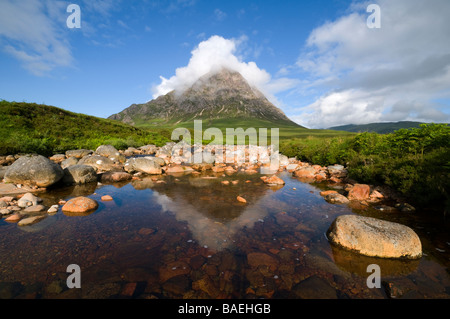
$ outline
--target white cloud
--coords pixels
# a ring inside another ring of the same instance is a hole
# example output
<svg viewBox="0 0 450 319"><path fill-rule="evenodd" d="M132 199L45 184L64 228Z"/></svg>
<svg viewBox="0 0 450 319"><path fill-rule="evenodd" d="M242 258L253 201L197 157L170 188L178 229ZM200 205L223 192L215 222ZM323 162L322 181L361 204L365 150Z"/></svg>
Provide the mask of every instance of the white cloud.
<svg viewBox="0 0 450 319"><path fill-rule="evenodd" d="M321 90L322 96L302 110L296 117L307 127L328 127L333 125L353 123L357 124L378 121L410 120L431 121L450 121L449 106L436 104L435 99L450 99L450 25L446 14L450 11L450 2L446 0L423 1L419 0L377 0L381 10L381 29L369 29L366 24L367 17L371 14L366 12L367 5L373 1L352 5L348 14L334 21L326 23L311 32L303 52L296 64L304 72L309 82L309 89Z"/></svg>
<svg viewBox="0 0 450 319"><path fill-rule="evenodd" d="M224 67L238 72L247 80L250 85L255 87L265 94L267 98L276 104L278 103L275 97L275 94L293 87L297 82L296 80L284 78L272 79L271 75L266 71L258 67L255 62L244 62L238 54L239 48L243 42L247 41L247 37L242 37L238 39L226 39L220 36L215 35L202 42L192 51L192 55L187 66L183 67L177 68L174 75L168 79L161 76L161 83L152 88L153 94L153 98L166 94L173 90L181 92L189 88L202 76L212 71L219 70Z"/></svg>
<svg viewBox="0 0 450 319"><path fill-rule="evenodd" d="M64 38L62 30L65 26L65 22L66 16L64 3L51 1L15 1L5 0L0 2L0 48L20 61L27 70L36 75L41 76L58 67L65 67L69 66L73 63L73 59L68 41ZM64 24L61 26L62 20Z"/></svg>

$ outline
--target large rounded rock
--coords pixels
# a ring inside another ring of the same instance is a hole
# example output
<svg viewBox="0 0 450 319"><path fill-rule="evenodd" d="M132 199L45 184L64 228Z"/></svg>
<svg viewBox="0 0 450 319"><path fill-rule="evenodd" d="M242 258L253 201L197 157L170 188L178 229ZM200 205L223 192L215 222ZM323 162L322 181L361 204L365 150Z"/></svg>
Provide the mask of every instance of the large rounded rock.
<svg viewBox="0 0 450 319"><path fill-rule="evenodd" d="M73 165L64 169L64 176L62 180L66 185L84 184L98 181L97 180L97 175L96 171L92 166L86 165Z"/></svg>
<svg viewBox="0 0 450 319"><path fill-rule="evenodd" d="M95 200L85 197L81 196L79 197L73 198L68 201L62 208L63 213L64 212L71 213L84 213L92 211L97 209L98 208L98 204Z"/></svg>
<svg viewBox="0 0 450 319"><path fill-rule="evenodd" d="M6 170L4 178L6 182L11 182L11 183L42 187L48 187L59 181L64 175L62 168L57 164L45 157L40 155L35 155L33 156L25 156L21 157L17 160Z"/></svg>
<svg viewBox="0 0 450 319"><path fill-rule="evenodd" d="M86 165L91 166L98 171L109 171L113 170L117 168L113 161L110 159L106 157L98 155L91 155L84 157L77 163L80 165Z"/></svg>
<svg viewBox="0 0 450 319"><path fill-rule="evenodd" d="M364 216L350 215L343 215L336 218L328 231L328 237L331 242L345 248L367 256L386 258L400 258L415 259L422 257L422 247L420 239L414 231L410 228L400 224Z"/></svg>
<svg viewBox="0 0 450 319"><path fill-rule="evenodd" d="M128 159L124 165L124 169L129 173L140 172L148 174L160 174L162 173L162 169L160 165L153 160L149 158L145 157L139 157L137 158L132 158Z"/></svg>
<svg viewBox="0 0 450 319"><path fill-rule="evenodd" d="M124 163L126 159L124 155L120 154L120 153L114 146L110 145L101 145L96 149L95 154L105 157L106 157L115 162L117 162Z"/></svg>

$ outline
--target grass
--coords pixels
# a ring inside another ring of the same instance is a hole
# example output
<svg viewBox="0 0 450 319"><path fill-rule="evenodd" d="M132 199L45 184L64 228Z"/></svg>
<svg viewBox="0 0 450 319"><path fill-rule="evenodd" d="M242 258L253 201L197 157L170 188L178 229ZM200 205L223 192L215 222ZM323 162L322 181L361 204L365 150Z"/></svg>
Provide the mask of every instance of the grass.
<svg viewBox="0 0 450 319"><path fill-rule="evenodd" d="M130 146L136 147L148 144L164 145L170 138L170 133L163 129L146 130L138 128L115 121L95 117L71 112L55 107L41 104L18 102L10 102L2 100L0 104L0 155L23 153L36 153L48 156L71 149L78 149L82 148L93 149L103 144L110 144L121 150Z"/></svg>

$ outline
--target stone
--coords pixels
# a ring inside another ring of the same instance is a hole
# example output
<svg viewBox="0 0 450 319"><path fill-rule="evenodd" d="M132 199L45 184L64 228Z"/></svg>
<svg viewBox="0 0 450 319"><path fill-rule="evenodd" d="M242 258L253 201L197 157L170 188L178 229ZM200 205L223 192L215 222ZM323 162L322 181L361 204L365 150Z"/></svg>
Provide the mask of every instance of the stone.
<svg viewBox="0 0 450 319"><path fill-rule="evenodd" d="M355 184L348 194L348 199L351 200L363 201L368 199L370 195L370 186L366 184Z"/></svg>
<svg viewBox="0 0 450 319"><path fill-rule="evenodd" d="M321 197L322 196L326 196L330 194L335 194L338 192L334 190L326 190L328 191L324 191L320 192Z"/></svg>
<svg viewBox="0 0 450 319"><path fill-rule="evenodd" d="M289 164L284 168L289 172L294 172L297 168L299 165L295 163L291 163Z"/></svg>
<svg viewBox="0 0 450 319"><path fill-rule="evenodd" d="M111 145L101 145L96 149L95 154L106 157L114 161L122 163L126 162L125 161L125 156L121 155L119 151L113 146Z"/></svg>
<svg viewBox="0 0 450 319"><path fill-rule="evenodd" d="M311 178L311 179L315 178L316 172L316 170L312 167L305 167L294 171L294 176L302 178Z"/></svg>
<svg viewBox="0 0 450 319"><path fill-rule="evenodd" d="M333 165L331 165L327 167L327 170L330 175L335 177L338 178L342 178L347 176L347 171L344 167L344 166L337 164Z"/></svg>
<svg viewBox="0 0 450 319"><path fill-rule="evenodd" d="M0 215L3 216L8 215L12 213L12 211L6 208L2 208L1 210L0 208Z"/></svg>
<svg viewBox="0 0 450 319"><path fill-rule="evenodd" d="M60 181L64 174L62 168L57 164L45 157L40 155L35 155L31 156L22 156L6 169L4 180L7 182L31 186L48 187Z"/></svg>
<svg viewBox="0 0 450 319"><path fill-rule="evenodd" d="M262 176L261 179L265 183L271 185L284 185L285 183L282 179L275 175L273 175L269 177L267 176Z"/></svg>
<svg viewBox="0 0 450 319"><path fill-rule="evenodd" d="M52 205L47 211L47 213L52 214L57 212L59 208L59 205Z"/></svg>
<svg viewBox="0 0 450 319"><path fill-rule="evenodd" d="M97 182L97 175L96 171L92 166L86 165L82 165L76 164L78 165L73 165L68 167L64 169L64 176L62 180L64 184L69 185L87 184L88 183Z"/></svg>
<svg viewBox="0 0 450 319"><path fill-rule="evenodd" d="M46 207L42 205L33 205L28 207L23 210L24 213L36 213L41 212L46 210Z"/></svg>
<svg viewBox="0 0 450 319"><path fill-rule="evenodd" d="M293 287L293 291L298 298L305 299L337 299L336 289L331 286L327 281L315 275L308 278L300 282L300 283Z"/></svg>
<svg viewBox="0 0 450 319"><path fill-rule="evenodd" d="M101 175L100 180L103 184L114 183L122 182L131 180L133 177L130 173L124 172L106 172Z"/></svg>
<svg viewBox="0 0 450 319"><path fill-rule="evenodd" d="M138 149L142 151L146 154L151 155L155 154L157 152L158 148L156 145L145 145L138 148Z"/></svg>
<svg viewBox="0 0 450 319"><path fill-rule="evenodd" d="M340 194L336 192L337 193L329 193L323 197L328 202L332 204L345 204L349 203L349 199L343 195Z"/></svg>
<svg viewBox="0 0 450 319"><path fill-rule="evenodd" d="M417 234L410 227L396 223L373 218L369 217L353 215L343 215L336 218L330 227L327 234L330 242L342 247L359 253L368 256L384 258L397 258L416 259L422 257L422 247L421 242Z"/></svg>
<svg viewBox="0 0 450 319"><path fill-rule="evenodd" d="M95 200L85 197L81 196L79 197L73 198L66 202L62 208L63 213L64 212L75 213L84 213L90 211L96 210L98 208L98 204Z"/></svg>
<svg viewBox="0 0 450 319"><path fill-rule="evenodd" d="M182 261L175 261L170 263L169 263L159 269L159 274L161 282L164 282L176 276L185 275L190 273L191 269L189 265L186 262Z"/></svg>
<svg viewBox="0 0 450 319"><path fill-rule="evenodd" d="M78 165L87 165L91 166L98 171L110 171L115 169L117 167L113 164L115 163L110 159L106 157L98 155L88 155L79 160Z"/></svg>
<svg viewBox="0 0 450 319"><path fill-rule="evenodd" d="M192 168L188 166L176 165L172 166L168 166L165 171L168 174L180 174L189 173L193 171L193 168Z"/></svg>
<svg viewBox="0 0 450 319"><path fill-rule="evenodd" d="M261 265L268 266L271 271L274 272L277 268L279 263L277 259L265 253L259 252L254 252L247 254L247 261L250 266L255 268Z"/></svg>
<svg viewBox="0 0 450 319"><path fill-rule="evenodd" d="M415 208L411 205L407 203L399 203L394 206L403 212L414 212L415 210Z"/></svg>
<svg viewBox="0 0 450 319"><path fill-rule="evenodd" d="M24 226L31 225L40 221L46 217L41 215L39 216L35 216L29 217L22 219L18 222L18 226Z"/></svg>
<svg viewBox="0 0 450 319"><path fill-rule="evenodd" d="M11 202L16 198L12 196L5 196L0 198L0 202L4 202L6 203Z"/></svg>
<svg viewBox="0 0 450 319"><path fill-rule="evenodd" d="M101 197L101 200L104 201L113 201L113 198L109 195L105 195Z"/></svg>
<svg viewBox="0 0 450 319"><path fill-rule="evenodd" d="M129 173L140 172L145 173L151 175L157 175L162 174L162 169L160 165L155 161L149 158L145 157L139 157L135 158L130 158L125 162L124 167L125 171Z"/></svg>
<svg viewBox="0 0 450 319"><path fill-rule="evenodd" d="M75 157L76 159L80 159L87 156L92 154L93 152L92 150L82 149L78 149L76 150L67 150L65 154L68 159L71 157Z"/></svg>
<svg viewBox="0 0 450 319"><path fill-rule="evenodd" d="M65 154L56 154L52 156L49 159L54 162L59 164L60 163L66 159L66 158Z"/></svg>
<svg viewBox="0 0 450 319"><path fill-rule="evenodd" d="M127 181L132 179L132 175L126 172L118 172L113 171L109 172L106 172L101 175L100 179L101 183L115 183L120 182Z"/></svg>
<svg viewBox="0 0 450 319"><path fill-rule="evenodd" d="M246 199L240 196L237 196L237 201L241 202L242 203L247 203Z"/></svg>
<svg viewBox="0 0 450 319"><path fill-rule="evenodd" d="M62 169L64 169L70 166L75 165L77 164L79 160L75 157L73 156L63 160L60 164Z"/></svg>
<svg viewBox="0 0 450 319"><path fill-rule="evenodd" d="M22 208L24 208L35 205L36 205L43 200L38 197L37 197L31 193L26 193L18 200L17 205Z"/></svg>
<svg viewBox="0 0 450 319"><path fill-rule="evenodd" d="M11 223L18 222L22 217L22 215L20 213L16 213L10 216L5 219L6 222L13 222Z"/></svg>

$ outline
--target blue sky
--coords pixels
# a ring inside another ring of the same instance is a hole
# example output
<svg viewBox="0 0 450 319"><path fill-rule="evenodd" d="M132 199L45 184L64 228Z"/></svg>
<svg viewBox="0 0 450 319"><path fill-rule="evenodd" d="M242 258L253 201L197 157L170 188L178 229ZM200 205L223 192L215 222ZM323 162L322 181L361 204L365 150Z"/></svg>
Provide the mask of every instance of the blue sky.
<svg viewBox="0 0 450 319"><path fill-rule="evenodd" d="M450 10L450 0L404 0L352 1L330 0L302 1L228 1L178 0L156 1L95 0L76 1L30 0L0 0L0 67L4 76L0 78L0 99L41 103L57 106L75 112L104 117L120 111L134 103L143 103L172 89L186 85L219 62L242 72L247 79L296 122L311 128L321 128L350 123L358 124L381 121L416 120L430 122L450 122L450 24L446 21ZM367 5L377 3L381 13L381 27L373 29L367 27ZM81 15L81 28L69 29L66 23L68 16L67 5L79 4Z"/></svg>

